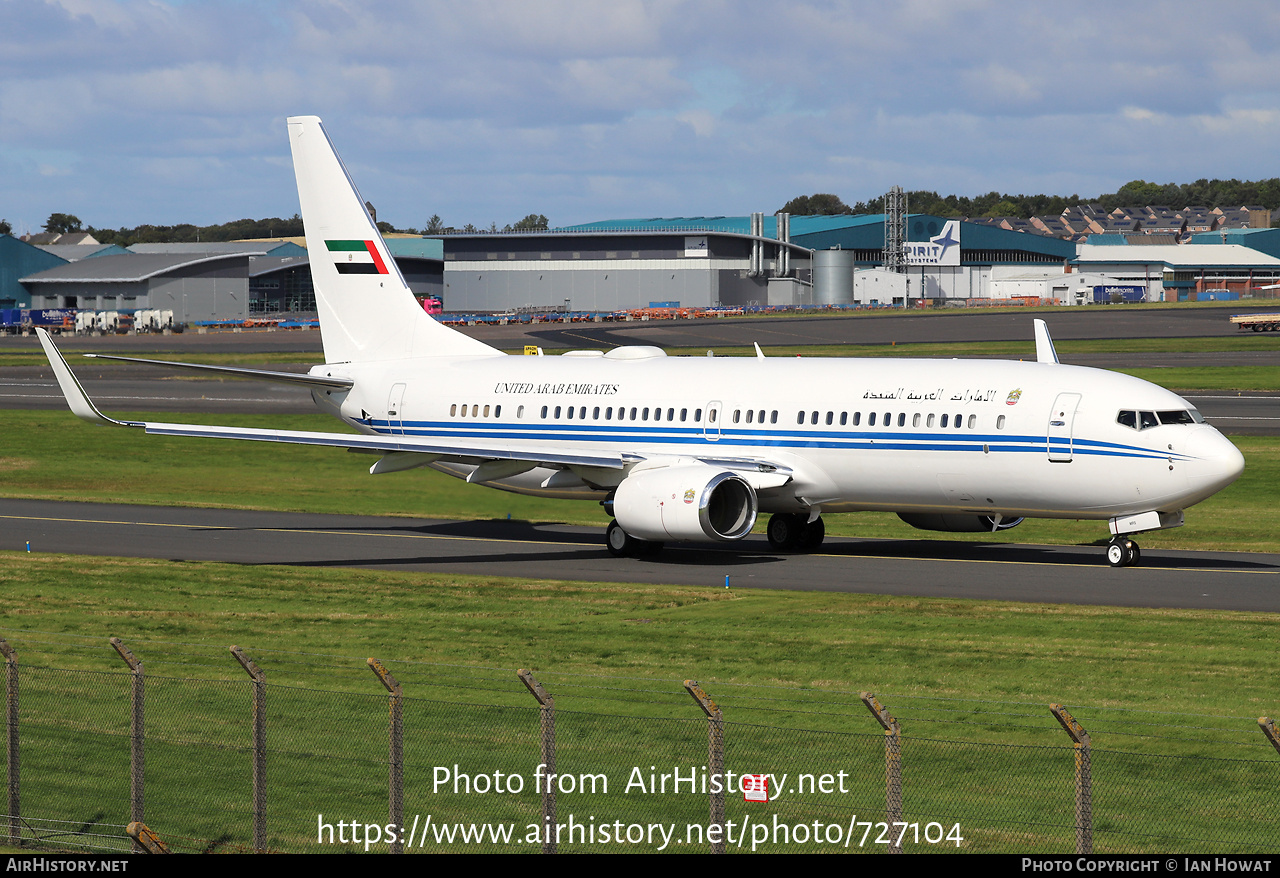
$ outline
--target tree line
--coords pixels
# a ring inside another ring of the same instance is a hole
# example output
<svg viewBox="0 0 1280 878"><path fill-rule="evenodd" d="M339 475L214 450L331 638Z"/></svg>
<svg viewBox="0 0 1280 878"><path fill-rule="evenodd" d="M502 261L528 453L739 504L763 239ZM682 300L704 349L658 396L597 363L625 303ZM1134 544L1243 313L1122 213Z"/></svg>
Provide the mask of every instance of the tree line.
<svg viewBox="0 0 1280 878"><path fill-rule="evenodd" d="M936 191L917 190L906 193L910 212L947 217L1023 217L1059 215L1068 208L1087 203L1098 203L1106 212L1118 207L1166 206L1178 210L1188 206L1235 207L1258 204L1273 211L1280 207L1280 178L1251 181L1201 179L1189 184L1161 184L1140 180L1129 181L1116 192L1093 197L1011 194L994 191L978 196L939 195ZM143 224L132 228L83 227L80 219L72 214L52 213L43 230L50 232L88 231L98 242L126 247L136 243L207 242L303 236L303 223L298 213L289 218L242 219L203 227L192 224L160 225ZM832 193L818 193L793 198L777 211L799 216L880 214L884 212L885 196L848 204ZM500 228L495 222L482 229L469 223L459 229L448 225L435 213L422 228L397 228L389 222L377 221L380 232L413 234L490 233L548 230L547 216L534 213ZM12 234L11 223L0 218L0 234Z"/></svg>
<svg viewBox="0 0 1280 878"><path fill-rule="evenodd" d="M221 224L202 226L191 224L161 225L144 224L132 228L122 227L118 229L84 226L76 215L56 212L51 214L43 227L43 231L55 233L87 232L102 244L115 244L125 248L134 244L218 242L304 236L303 221L298 214L286 219L278 217L255 219L247 218ZM447 227L438 215L433 215L424 228L398 228L386 221L377 221L377 228L384 234L397 233L430 235L460 232L502 232L547 230L550 223L545 215L530 214L520 220L500 228L494 222L486 229L479 229L469 224L461 229ZM0 219L0 234L12 234L12 225L6 220Z"/></svg>
<svg viewBox="0 0 1280 878"><path fill-rule="evenodd" d="M1027 219L1033 216L1060 215L1068 208L1087 203L1099 204L1108 212L1118 207L1166 206L1178 210L1190 206L1238 208L1247 205L1261 205L1273 211L1280 206L1280 177L1257 181L1201 179L1189 184L1159 184L1137 179L1125 184L1116 192L1085 199L1074 193L1070 196L1010 194L993 191L976 197L951 195L941 196L936 191L918 190L906 193L910 212L949 217L1019 217ZM884 212L885 200L884 196L848 205L832 193L795 197L778 211L798 215L880 214Z"/></svg>

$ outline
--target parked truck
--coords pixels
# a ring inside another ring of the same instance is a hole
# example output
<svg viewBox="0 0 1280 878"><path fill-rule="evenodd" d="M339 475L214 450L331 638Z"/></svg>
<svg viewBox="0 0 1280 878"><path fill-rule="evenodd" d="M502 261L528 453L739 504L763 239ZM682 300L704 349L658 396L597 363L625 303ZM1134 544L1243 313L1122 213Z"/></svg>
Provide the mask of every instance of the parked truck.
<svg viewBox="0 0 1280 878"><path fill-rule="evenodd" d="M29 331L34 327L40 327L58 335L65 331L70 332L74 330L76 310L72 309L18 309L0 309L0 330L10 334Z"/></svg>
<svg viewBox="0 0 1280 878"><path fill-rule="evenodd" d="M1230 316L1230 322L1241 329L1250 329L1255 332L1280 330L1280 313L1266 313L1264 314L1239 314Z"/></svg>

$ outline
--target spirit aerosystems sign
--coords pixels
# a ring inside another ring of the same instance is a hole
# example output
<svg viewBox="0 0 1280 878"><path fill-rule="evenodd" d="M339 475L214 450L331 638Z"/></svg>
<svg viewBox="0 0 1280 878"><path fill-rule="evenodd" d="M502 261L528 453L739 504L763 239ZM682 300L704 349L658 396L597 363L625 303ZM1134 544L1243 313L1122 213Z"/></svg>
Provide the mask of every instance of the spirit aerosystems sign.
<svg viewBox="0 0 1280 878"><path fill-rule="evenodd" d="M960 224L958 220L951 220L945 224L940 234L931 238L926 242L903 242L907 266L935 265L946 266L960 266Z"/></svg>

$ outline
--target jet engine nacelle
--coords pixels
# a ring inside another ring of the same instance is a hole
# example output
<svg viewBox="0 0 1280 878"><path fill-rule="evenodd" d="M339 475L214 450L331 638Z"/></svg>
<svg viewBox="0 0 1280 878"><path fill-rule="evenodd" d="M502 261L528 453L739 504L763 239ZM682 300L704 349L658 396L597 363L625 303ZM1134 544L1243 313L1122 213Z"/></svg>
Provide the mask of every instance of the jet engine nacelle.
<svg viewBox="0 0 1280 878"><path fill-rule="evenodd" d="M619 524L627 534L643 540L660 541L738 540L750 533L757 518L758 504L755 492L742 476L701 463L671 466L632 472L617 487L613 500L613 512Z"/></svg>
<svg viewBox="0 0 1280 878"><path fill-rule="evenodd" d="M946 532L970 533L1002 531L1016 526L1023 521L1022 517L1001 519L997 525L995 516L978 514L934 513L899 513L899 518L916 529Z"/></svg>

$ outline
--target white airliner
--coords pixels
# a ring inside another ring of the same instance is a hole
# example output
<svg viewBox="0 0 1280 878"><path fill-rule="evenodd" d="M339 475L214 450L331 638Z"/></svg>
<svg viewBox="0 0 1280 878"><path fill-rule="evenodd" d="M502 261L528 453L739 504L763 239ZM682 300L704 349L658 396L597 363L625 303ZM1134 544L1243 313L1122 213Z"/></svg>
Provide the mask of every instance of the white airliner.
<svg viewBox="0 0 1280 878"><path fill-rule="evenodd" d="M321 445L380 455L369 471L376 475L428 465L476 483L532 495L600 500L614 519L606 534L607 550L619 556L655 551L665 541L737 541L750 534L760 512L772 513L766 532L778 551L813 549L823 541L822 512L891 511L919 529L998 532L1028 517L1096 520L1110 525L1107 559L1114 566L1133 564L1140 555L1132 534L1183 524L1183 510L1231 484L1243 471L1243 456L1186 401L1165 389L1125 375L1060 364L1044 322L1034 321L1038 361L781 358L756 358L669 357L656 347L632 346L551 356L510 356L438 323L418 306L317 117L294 117L288 125L327 362L304 375L181 364L190 369L308 385L317 404L359 432L350 434L117 421L98 412L44 331L38 334L73 413L92 422L139 428L150 434Z"/></svg>

